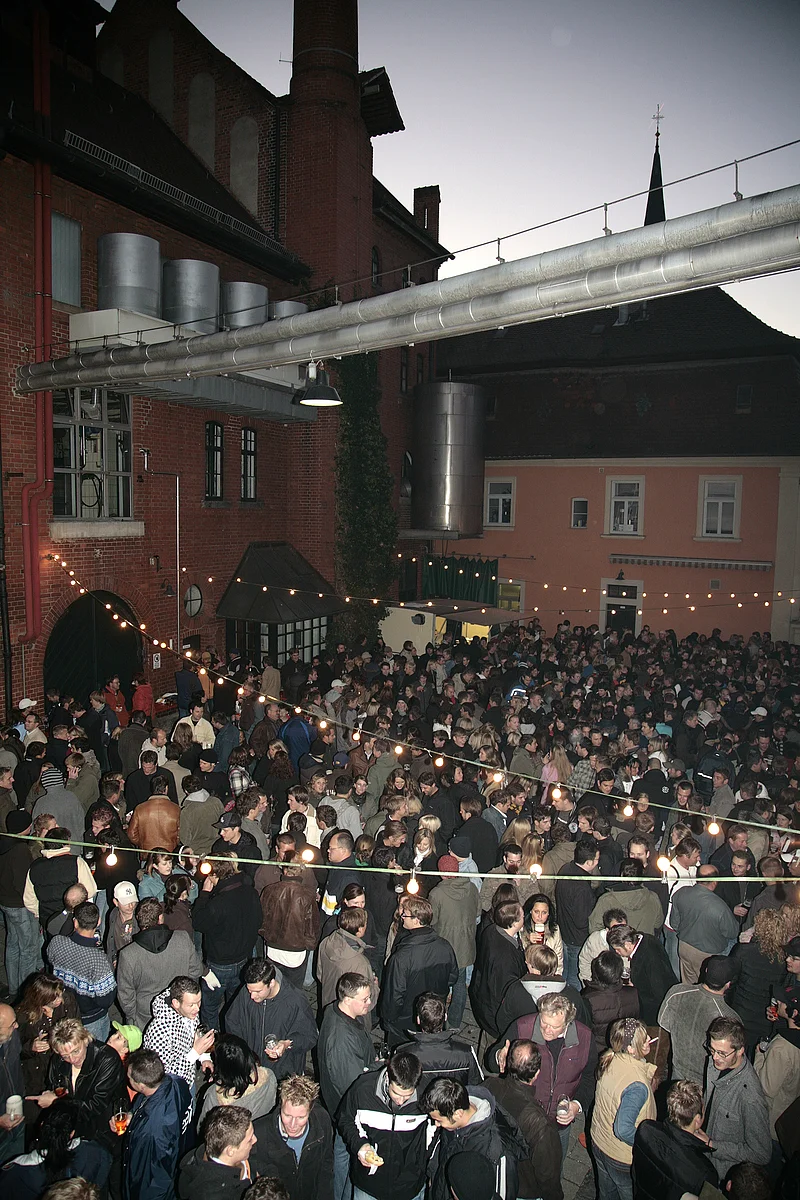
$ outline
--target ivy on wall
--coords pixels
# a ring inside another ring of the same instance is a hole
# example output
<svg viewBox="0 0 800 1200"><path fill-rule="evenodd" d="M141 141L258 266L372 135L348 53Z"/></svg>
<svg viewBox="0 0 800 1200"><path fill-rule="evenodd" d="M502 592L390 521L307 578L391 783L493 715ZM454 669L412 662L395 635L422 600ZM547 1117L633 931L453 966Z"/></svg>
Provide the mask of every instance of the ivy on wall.
<svg viewBox="0 0 800 1200"><path fill-rule="evenodd" d="M387 442L380 425L379 408L378 359L375 353L346 358L338 364L339 389L342 400L336 461L336 559L337 589L342 596L350 595L384 597L390 593L396 580L394 552L397 536L397 520L392 504L393 480L388 463ZM378 635L379 624L389 612L383 604L374 605L368 600L354 600L333 620L332 639L353 644L357 635L366 634L370 645Z"/></svg>

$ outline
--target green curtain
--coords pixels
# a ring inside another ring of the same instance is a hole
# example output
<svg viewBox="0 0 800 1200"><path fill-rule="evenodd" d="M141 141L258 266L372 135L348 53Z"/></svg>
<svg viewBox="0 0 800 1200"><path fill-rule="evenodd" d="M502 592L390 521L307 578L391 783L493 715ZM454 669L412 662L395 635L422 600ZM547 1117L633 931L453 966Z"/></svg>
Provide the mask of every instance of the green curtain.
<svg viewBox="0 0 800 1200"><path fill-rule="evenodd" d="M423 563L422 592L423 599L446 598L471 601L496 606L498 586L498 561L451 556L445 558L425 559Z"/></svg>

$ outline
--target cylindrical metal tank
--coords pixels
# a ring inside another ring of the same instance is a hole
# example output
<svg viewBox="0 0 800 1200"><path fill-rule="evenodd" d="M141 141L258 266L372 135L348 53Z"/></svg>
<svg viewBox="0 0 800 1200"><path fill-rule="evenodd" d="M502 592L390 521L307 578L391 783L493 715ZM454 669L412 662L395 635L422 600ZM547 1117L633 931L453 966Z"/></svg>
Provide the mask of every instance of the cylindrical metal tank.
<svg viewBox="0 0 800 1200"><path fill-rule="evenodd" d="M184 331L200 333L213 333L219 329L219 299L220 295L219 268L213 264L202 260L181 259L165 261L163 269L162 316L164 320L183 326Z"/></svg>
<svg viewBox="0 0 800 1200"><path fill-rule="evenodd" d="M234 281L223 281L221 285L221 321L224 329L233 329L265 323L268 318L268 289L263 285Z"/></svg>
<svg viewBox="0 0 800 1200"><path fill-rule="evenodd" d="M161 287L161 259L159 242L147 236L130 233L109 233L98 238L98 309L128 309L156 318L160 317Z"/></svg>
<svg viewBox="0 0 800 1200"><path fill-rule="evenodd" d="M300 315L308 311L308 305L299 301L286 300L284 301L273 302L269 304L269 320L275 320L289 316Z"/></svg>
<svg viewBox="0 0 800 1200"><path fill-rule="evenodd" d="M478 536L483 530L484 432L486 393L481 386L463 382L437 382L417 385L414 396L412 527L417 529L454 531L463 536Z"/></svg>

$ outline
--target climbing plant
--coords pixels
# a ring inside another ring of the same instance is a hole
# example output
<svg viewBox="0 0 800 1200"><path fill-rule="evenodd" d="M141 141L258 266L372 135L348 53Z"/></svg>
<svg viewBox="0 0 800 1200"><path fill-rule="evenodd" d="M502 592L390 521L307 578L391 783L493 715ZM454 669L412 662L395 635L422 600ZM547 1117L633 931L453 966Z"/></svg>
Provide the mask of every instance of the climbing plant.
<svg viewBox="0 0 800 1200"><path fill-rule="evenodd" d="M336 552L337 586L340 595L386 598L395 582L394 551L397 535L397 520L392 504L393 480L388 463L386 439L381 428L379 410L378 360L376 353L345 358L338 364L339 390L342 398L336 464ZM383 603L373 604L370 599L353 600L333 621L332 638L352 644L358 634L365 634L371 644L377 636L379 624L389 612Z"/></svg>

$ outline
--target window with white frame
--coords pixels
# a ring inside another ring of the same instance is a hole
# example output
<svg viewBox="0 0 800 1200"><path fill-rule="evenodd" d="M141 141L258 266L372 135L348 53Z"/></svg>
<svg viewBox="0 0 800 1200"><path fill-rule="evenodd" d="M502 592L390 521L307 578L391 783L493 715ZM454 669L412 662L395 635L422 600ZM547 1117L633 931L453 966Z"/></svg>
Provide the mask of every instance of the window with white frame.
<svg viewBox="0 0 800 1200"><path fill-rule="evenodd" d="M72 388L53 392L53 515L58 518L95 519L130 519L132 515L132 488L131 403L129 395L99 388Z"/></svg>
<svg viewBox="0 0 800 1200"><path fill-rule="evenodd" d="M613 477L608 480L608 493L607 532L612 535L629 536L641 536L643 532L644 479L640 477Z"/></svg>
<svg viewBox="0 0 800 1200"><path fill-rule="evenodd" d="M571 502L571 528L576 529L585 529L588 525L588 499L582 498L573 498Z"/></svg>
<svg viewBox="0 0 800 1200"><path fill-rule="evenodd" d="M698 538L735 539L739 537L739 528L741 501L741 477L701 476L699 481L698 498Z"/></svg>
<svg viewBox="0 0 800 1200"><path fill-rule="evenodd" d="M508 479L502 480L490 479L486 481L485 502L485 525L491 527L512 527L514 522L514 480Z"/></svg>
<svg viewBox="0 0 800 1200"><path fill-rule="evenodd" d="M522 596L523 584L519 582L508 580L510 581L498 583L497 602L497 607L504 610L518 613L522 611Z"/></svg>

